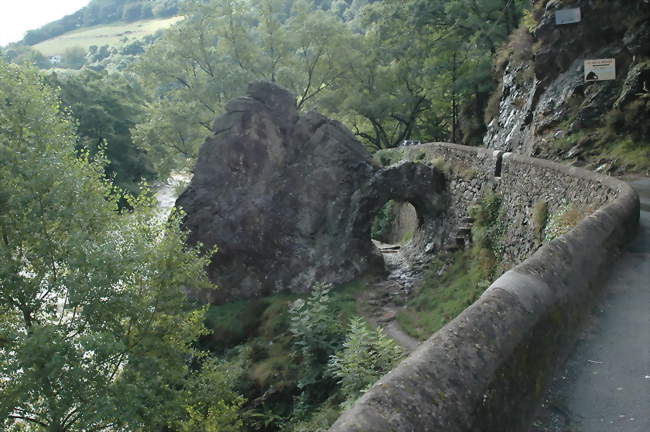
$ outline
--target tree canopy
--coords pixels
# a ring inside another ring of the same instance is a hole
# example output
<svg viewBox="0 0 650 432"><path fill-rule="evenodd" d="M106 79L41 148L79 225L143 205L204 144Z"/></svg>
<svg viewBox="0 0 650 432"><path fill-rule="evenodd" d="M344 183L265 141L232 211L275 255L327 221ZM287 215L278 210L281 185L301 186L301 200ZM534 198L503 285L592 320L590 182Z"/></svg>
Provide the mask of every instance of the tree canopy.
<svg viewBox="0 0 650 432"><path fill-rule="evenodd" d="M196 309L183 293L190 287L210 288L204 273L207 258L186 247L176 216L166 223L154 217L146 197L131 201L133 212L118 213L118 195L103 176L104 160L99 154L91 161L87 152L77 153L74 121L61 110L57 94L41 80L36 71L0 62L0 257L0 421L4 430L90 431L97 430L148 430L216 417L238 407L241 401L225 389L204 392L223 397L198 401L196 386L204 386L191 365L200 365L202 356L193 343L203 332L203 309ZM215 374L209 367L205 373Z"/></svg>
<svg viewBox="0 0 650 432"><path fill-rule="evenodd" d="M300 109L316 108L344 122L373 150L399 145L404 139L441 140L470 143L479 143L484 126L482 119L488 96L494 86L491 67L493 55L519 21L525 0L493 0L482 2L471 0L412 0L356 1L264 0L255 3L245 0L190 0L183 11L187 18L171 29L146 52L136 69L152 99L146 111L146 120L137 126L136 141L162 162L171 163L175 156L194 158L198 148L211 131L212 118L222 113L225 102L242 93L247 82L260 79L276 82L294 92Z"/></svg>

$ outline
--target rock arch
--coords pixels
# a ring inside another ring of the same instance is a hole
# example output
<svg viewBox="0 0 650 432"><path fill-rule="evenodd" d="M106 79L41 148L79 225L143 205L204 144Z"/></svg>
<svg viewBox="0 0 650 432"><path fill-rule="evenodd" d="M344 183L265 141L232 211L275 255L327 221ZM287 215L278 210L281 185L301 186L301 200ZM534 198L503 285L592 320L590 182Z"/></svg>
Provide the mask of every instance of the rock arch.
<svg viewBox="0 0 650 432"><path fill-rule="evenodd" d="M218 246L219 252L213 259L209 269L209 277L221 287L218 291L192 293L208 302L215 303L267 295L282 291L305 292L316 282L340 283L350 281L369 271L383 270L383 261L370 240L370 227L373 216L389 198L412 202L422 219L422 226L428 226L443 209L445 178L435 166L417 162L408 162L387 168L380 168L373 164L371 156L344 125L314 112L298 115L292 93L271 83L258 82L250 84L247 96L233 100L226 106L226 113L214 121L214 133L202 146L191 183L176 203L188 213L183 224L190 231L189 241L209 247Z"/></svg>

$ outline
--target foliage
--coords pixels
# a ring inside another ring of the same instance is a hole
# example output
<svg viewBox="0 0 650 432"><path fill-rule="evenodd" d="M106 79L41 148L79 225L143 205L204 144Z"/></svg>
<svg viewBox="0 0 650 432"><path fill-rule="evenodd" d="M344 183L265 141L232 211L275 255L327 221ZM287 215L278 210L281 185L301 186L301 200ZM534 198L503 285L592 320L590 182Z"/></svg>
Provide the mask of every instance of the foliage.
<svg viewBox="0 0 650 432"><path fill-rule="evenodd" d="M546 226L548 219L548 204L545 200L540 200L535 203L533 208L532 223L534 232L537 239L541 242L544 238L544 230Z"/></svg>
<svg viewBox="0 0 650 432"><path fill-rule="evenodd" d="M306 415L293 420L283 425L282 432L327 432L340 415L341 413L341 408L338 403L335 403L336 397L330 399L315 409L312 407Z"/></svg>
<svg viewBox="0 0 650 432"><path fill-rule="evenodd" d="M503 217L500 197L490 190L477 205L470 208L470 214L474 219L472 230L472 249L457 252L451 255L438 257L434 259L430 268L427 272L421 287L405 309L398 314L398 319L405 331L414 337L425 339L453 319L476 300L497 275L503 246L502 241L504 230Z"/></svg>
<svg viewBox="0 0 650 432"><path fill-rule="evenodd" d="M201 370L190 378L185 390L187 416L178 423L179 432L238 432L243 430L243 422L240 411L245 401L243 397L234 391L244 372L241 363L237 360L231 362L221 361L213 358L208 358L203 362Z"/></svg>
<svg viewBox="0 0 650 432"><path fill-rule="evenodd" d="M474 259L487 279L491 279L496 271L497 264L503 251L503 247L502 239L504 228L501 204L501 199L495 192L489 191L478 204L470 209L470 216L474 218L474 222L472 228L472 253Z"/></svg>
<svg viewBox="0 0 650 432"><path fill-rule="evenodd" d="M142 91L122 74L112 74L85 70L78 74L54 74L47 79L52 85L60 88L63 102L78 121L78 132L80 136L80 145L89 150L92 157L101 151L107 156L106 174L115 184L131 194L138 194L141 181L153 179L152 163L146 154L132 143L130 131L142 116L144 101Z"/></svg>
<svg viewBox="0 0 650 432"><path fill-rule="evenodd" d="M336 377L341 386L341 390L346 399L345 405L350 405L364 392L382 376L393 368L396 363L400 360L403 354L401 347L394 341L384 334L380 327L373 331L369 329L367 324L362 318L358 317L350 321L345 341L342 349L332 356L328 366L332 375Z"/></svg>
<svg viewBox="0 0 650 432"><path fill-rule="evenodd" d="M269 306L269 302L262 300L244 300L216 306L209 306L206 315L206 327L210 330L210 334L204 336L202 339L203 344L209 349L219 351L238 345L255 335L264 317L264 313Z"/></svg>
<svg viewBox="0 0 650 432"><path fill-rule="evenodd" d="M290 318L290 325L289 329L293 338L292 342L296 355L305 370L297 386L310 396L310 391L315 391L315 387L321 387L320 392L326 385L326 372L328 360L338 349L342 342L344 332L331 301L330 292L331 286L322 284L316 284L307 300L299 299L292 303L289 310Z"/></svg>
<svg viewBox="0 0 650 432"><path fill-rule="evenodd" d="M568 232L591 212L586 208L574 205L566 205L559 208L556 212L552 213L544 230L544 241L549 242Z"/></svg>
<svg viewBox="0 0 650 432"><path fill-rule="evenodd" d="M90 52L91 46L106 46L118 50L138 40L146 42L152 38L155 38L157 33L162 31L183 18L180 17L153 19L128 23L120 22L98 25L90 27L80 27L61 35L42 41L32 47L45 55L62 55L66 49L77 47ZM87 64L91 65L93 61L90 57Z"/></svg>
<svg viewBox="0 0 650 432"><path fill-rule="evenodd" d="M408 302L408 306L399 313L397 318L401 326L408 334L421 340L425 340L453 319L465 309L477 300L485 289L489 286L490 280L471 251L460 251L448 256L436 257L426 274L422 284L412 299Z"/></svg>
<svg viewBox="0 0 650 432"><path fill-rule="evenodd" d="M193 344L203 332L203 309L193 309L183 292L188 288L210 289L204 270L209 258L185 247L185 236L178 227L178 214L166 223L156 222L149 198L129 199L134 211L122 214L116 213L118 196L103 178L104 160L99 153L93 162L86 151L77 157L74 124L69 115L62 113L56 93L41 81L36 71L0 63L0 288L0 417L4 430L40 430L73 431L106 429L153 430L185 419L188 406L198 410L196 398L187 399L196 378L188 362L202 357ZM218 399L211 399L208 418L223 408Z"/></svg>
<svg viewBox="0 0 650 432"><path fill-rule="evenodd" d="M30 47L17 44L11 44L5 49L0 51L2 54L1 58L8 62L23 65L35 66L42 69L48 68L51 66L49 60L40 52Z"/></svg>
<svg viewBox="0 0 650 432"><path fill-rule="evenodd" d="M61 64L60 66L65 68L72 69L80 69L85 64L86 60L86 51L80 47L76 46L68 48L63 52Z"/></svg>
<svg viewBox="0 0 650 432"><path fill-rule="evenodd" d="M244 408L242 415L246 429L252 431L306 431L326 430L338 415L343 398L339 393L334 378L328 377L318 386L301 390L298 386L304 376L311 374L301 356L301 351L295 344L295 338L290 330L291 322L290 306L298 299L297 295L279 294L273 296L210 307L205 320L209 333L201 338L201 345L228 357L233 351L246 358L245 366L246 372L238 388L247 399L255 402L252 407ZM356 297L367 287L364 281L356 281L329 291L327 303L331 314L337 322L347 322L356 312ZM238 341L243 345L228 349ZM344 329L341 329L341 343L344 337Z"/></svg>
<svg viewBox="0 0 650 432"><path fill-rule="evenodd" d="M371 150L394 147L405 139L466 141L477 142L478 137L462 137L480 132L482 116L488 93L493 87L491 79L491 56L519 21L523 1L503 2L495 0L468 5L466 0L423 2L419 0L369 2L357 1L263 0L257 8L248 2L231 0L189 1L184 12L186 18L171 29L144 56L138 69L154 101L147 110L147 120L138 125L136 136L139 143L160 161L159 170L165 172L185 159L195 157L199 146L212 131L212 119L223 112L226 101L244 93L247 82L261 79L276 82L296 93L298 108L315 108L346 123ZM460 117L463 112L476 118L461 124ZM465 109L463 100L474 100ZM485 21L496 23L486 27Z"/></svg>
<svg viewBox="0 0 650 432"><path fill-rule="evenodd" d="M371 238L377 240L384 242L387 242L387 237L391 230L395 219L395 201L390 200L381 208L374 218L371 227Z"/></svg>
<svg viewBox="0 0 650 432"><path fill-rule="evenodd" d="M91 0L87 6L72 14L64 17L59 20L49 23L37 29L28 31L22 42L27 45L34 45L46 40L54 38L65 33L85 27L111 23L122 20L132 21L149 18L153 15L157 18L166 18L177 14L182 0Z"/></svg>
<svg viewBox="0 0 650 432"><path fill-rule="evenodd" d="M325 92L338 83L343 73L345 62L354 55L351 32L343 23L324 11L311 10L307 1L264 0L258 7L251 3L231 0L214 0L207 2L194 0L188 2L184 11L186 18L170 29L143 57L137 68L154 101L148 108L146 121L138 125L136 136L140 144L160 161L159 170L165 172L185 158L194 158L200 145L210 133L213 118L223 112L225 104L231 99L244 93L247 83L254 80L266 80L276 82L298 94L298 107L311 106ZM341 46L351 47L342 51Z"/></svg>

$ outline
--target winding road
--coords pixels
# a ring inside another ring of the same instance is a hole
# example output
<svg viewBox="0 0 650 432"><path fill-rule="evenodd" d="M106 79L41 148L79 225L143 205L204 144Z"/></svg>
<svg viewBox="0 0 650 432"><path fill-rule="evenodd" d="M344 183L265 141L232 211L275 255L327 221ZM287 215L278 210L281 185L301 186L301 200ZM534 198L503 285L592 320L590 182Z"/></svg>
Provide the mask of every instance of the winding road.
<svg viewBox="0 0 650 432"><path fill-rule="evenodd" d="M650 432L650 177L628 182L639 194L641 201L640 227L639 232L612 268L602 296L565 365L557 373L550 388L544 398L540 413L530 428L530 432Z"/></svg>

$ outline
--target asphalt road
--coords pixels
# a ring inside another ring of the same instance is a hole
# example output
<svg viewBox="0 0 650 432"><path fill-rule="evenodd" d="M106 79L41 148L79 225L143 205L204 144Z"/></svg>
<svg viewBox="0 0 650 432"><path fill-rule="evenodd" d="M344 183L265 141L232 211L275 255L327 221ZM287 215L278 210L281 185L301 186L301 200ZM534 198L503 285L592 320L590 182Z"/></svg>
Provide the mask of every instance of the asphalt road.
<svg viewBox="0 0 650 432"><path fill-rule="evenodd" d="M602 298L564 366L556 375L550 388L546 395L539 415L531 427L530 432L650 432L650 178L629 181L641 198L640 231L613 267L605 287Z"/></svg>

